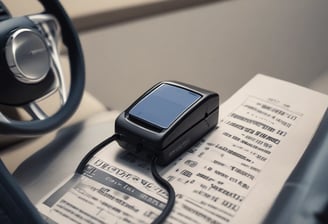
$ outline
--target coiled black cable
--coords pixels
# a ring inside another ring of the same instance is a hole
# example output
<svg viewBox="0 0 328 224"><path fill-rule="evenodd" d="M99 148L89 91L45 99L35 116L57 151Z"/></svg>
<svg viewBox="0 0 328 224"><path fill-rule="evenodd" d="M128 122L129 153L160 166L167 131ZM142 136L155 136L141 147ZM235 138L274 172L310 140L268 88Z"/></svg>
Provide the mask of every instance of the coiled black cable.
<svg viewBox="0 0 328 224"><path fill-rule="evenodd" d="M156 168L157 162L158 157L154 156L152 160L151 166L151 170L153 177L156 181L159 184L168 191L168 200L165 207L162 211L160 215L151 223L153 224L159 224L164 222L171 212L174 206L175 202L175 193L174 189L171 184L160 176Z"/></svg>
<svg viewBox="0 0 328 224"><path fill-rule="evenodd" d="M110 137L106 139L97 145L86 154L79 164L75 172L79 174L83 174L84 169L92 157L104 147L112 142L117 140L119 139L119 135L117 134L115 134Z"/></svg>
<svg viewBox="0 0 328 224"><path fill-rule="evenodd" d="M153 178L155 179L157 183L161 185L168 193L168 200L165 207L162 211L160 215L151 223L153 224L160 224L164 222L171 212L174 206L175 202L175 193L174 189L170 183L161 177L157 170L157 161L158 157L154 156L151 163L151 170ZM114 134L103 141L90 150L83 158L79 164L75 172L79 174L83 174L83 172L87 164L93 156L97 153L107 145L119 139L119 135L118 134Z"/></svg>

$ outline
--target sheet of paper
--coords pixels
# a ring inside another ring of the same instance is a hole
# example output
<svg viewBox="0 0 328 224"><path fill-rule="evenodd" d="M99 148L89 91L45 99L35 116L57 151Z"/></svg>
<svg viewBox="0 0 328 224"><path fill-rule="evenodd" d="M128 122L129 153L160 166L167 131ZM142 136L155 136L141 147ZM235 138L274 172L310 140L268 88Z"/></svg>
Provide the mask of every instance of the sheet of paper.
<svg viewBox="0 0 328 224"><path fill-rule="evenodd" d="M282 186L302 155L315 132L328 105L328 97L324 95L293 84L261 75L257 75L220 107L220 120L219 127L186 152L170 165L164 168L160 172L175 188L177 195L176 203L173 211L167 220L168 223L260 223L268 212ZM49 223L150 223L160 212L167 200L167 192L157 185L150 175L149 163L136 158L122 149L116 143L105 148L92 159L86 168L84 175L74 175L43 199L37 206Z"/></svg>

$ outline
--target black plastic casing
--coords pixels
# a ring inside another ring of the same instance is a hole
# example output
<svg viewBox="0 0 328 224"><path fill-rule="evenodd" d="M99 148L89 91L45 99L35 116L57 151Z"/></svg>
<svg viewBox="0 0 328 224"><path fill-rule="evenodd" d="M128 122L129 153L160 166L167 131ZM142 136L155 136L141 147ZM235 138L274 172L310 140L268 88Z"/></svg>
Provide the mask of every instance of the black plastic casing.
<svg viewBox="0 0 328 224"><path fill-rule="evenodd" d="M127 150L137 154L143 155L158 156L158 165L166 165L184 152L217 125L219 112L219 96L217 93L179 82L165 81L157 84L145 93L123 112L119 115L115 122L115 131L120 137L118 141L120 146ZM129 115L129 111L139 102L154 91L158 87L163 84L166 84L185 89L198 94L201 96L197 101L188 108L166 129L160 129L153 127L148 123L137 120L130 116Z"/></svg>

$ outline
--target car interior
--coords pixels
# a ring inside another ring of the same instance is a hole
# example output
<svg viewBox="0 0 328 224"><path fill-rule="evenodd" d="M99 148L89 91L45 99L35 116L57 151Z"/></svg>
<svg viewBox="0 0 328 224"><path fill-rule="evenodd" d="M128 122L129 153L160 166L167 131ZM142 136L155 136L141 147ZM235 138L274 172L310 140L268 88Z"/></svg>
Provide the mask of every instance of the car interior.
<svg viewBox="0 0 328 224"><path fill-rule="evenodd" d="M173 1L164 1L141 3L132 3L118 7L110 5L112 11L101 11L93 12L90 7L90 14L79 15L69 1L47 0L33 0L31 4L25 8L20 6L20 1L2 0L0 4L0 46L3 52L0 57L0 183L0 223L40 223L44 222L33 205L74 171L82 158L92 148L104 139L114 134L114 123L120 112L151 85L163 80L177 80L199 85L219 92L223 102L258 71L271 73L278 78L282 78L324 93L328 94L328 66L327 62L328 48L325 43L328 37L328 33L324 28L328 18L325 11L326 1L320 1L316 3L288 1L282 4L254 0L249 2L245 1L182 1L178 4ZM283 212L275 206L270 217L276 223L282 221L271 217ZM320 129L327 140L327 125ZM268 19L262 27L260 16ZM291 50L286 49L290 42L294 43ZM328 220L326 215L321 221L316 223L324 223ZM284 31L289 30L284 35L275 33ZM266 15L265 9L273 13ZM281 58L278 50L283 51ZM191 68L194 62L197 68ZM211 45L220 42L216 47ZM244 69L245 75L241 74Z"/></svg>

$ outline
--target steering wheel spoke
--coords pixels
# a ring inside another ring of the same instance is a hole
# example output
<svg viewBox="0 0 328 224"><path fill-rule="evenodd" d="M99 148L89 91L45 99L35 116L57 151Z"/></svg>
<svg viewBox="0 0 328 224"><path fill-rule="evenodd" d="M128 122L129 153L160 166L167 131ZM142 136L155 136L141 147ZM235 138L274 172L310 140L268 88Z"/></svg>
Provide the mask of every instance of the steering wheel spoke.
<svg viewBox="0 0 328 224"><path fill-rule="evenodd" d="M33 120L44 120L48 118L49 117L45 111L35 102L32 102L28 104L24 106L23 105L23 109L30 115Z"/></svg>
<svg viewBox="0 0 328 224"><path fill-rule="evenodd" d="M0 121L6 123L10 123L10 121L4 114L0 112Z"/></svg>
<svg viewBox="0 0 328 224"><path fill-rule="evenodd" d="M61 101L61 105L65 104L67 100L67 93L65 83L64 74L61 66L60 59L61 36L61 32L60 27L56 19L52 16L45 14L41 14L35 15L28 16L38 27L40 31L45 35L47 44L49 48L50 54L50 67L56 79L57 86L59 94Z"/></svg>

